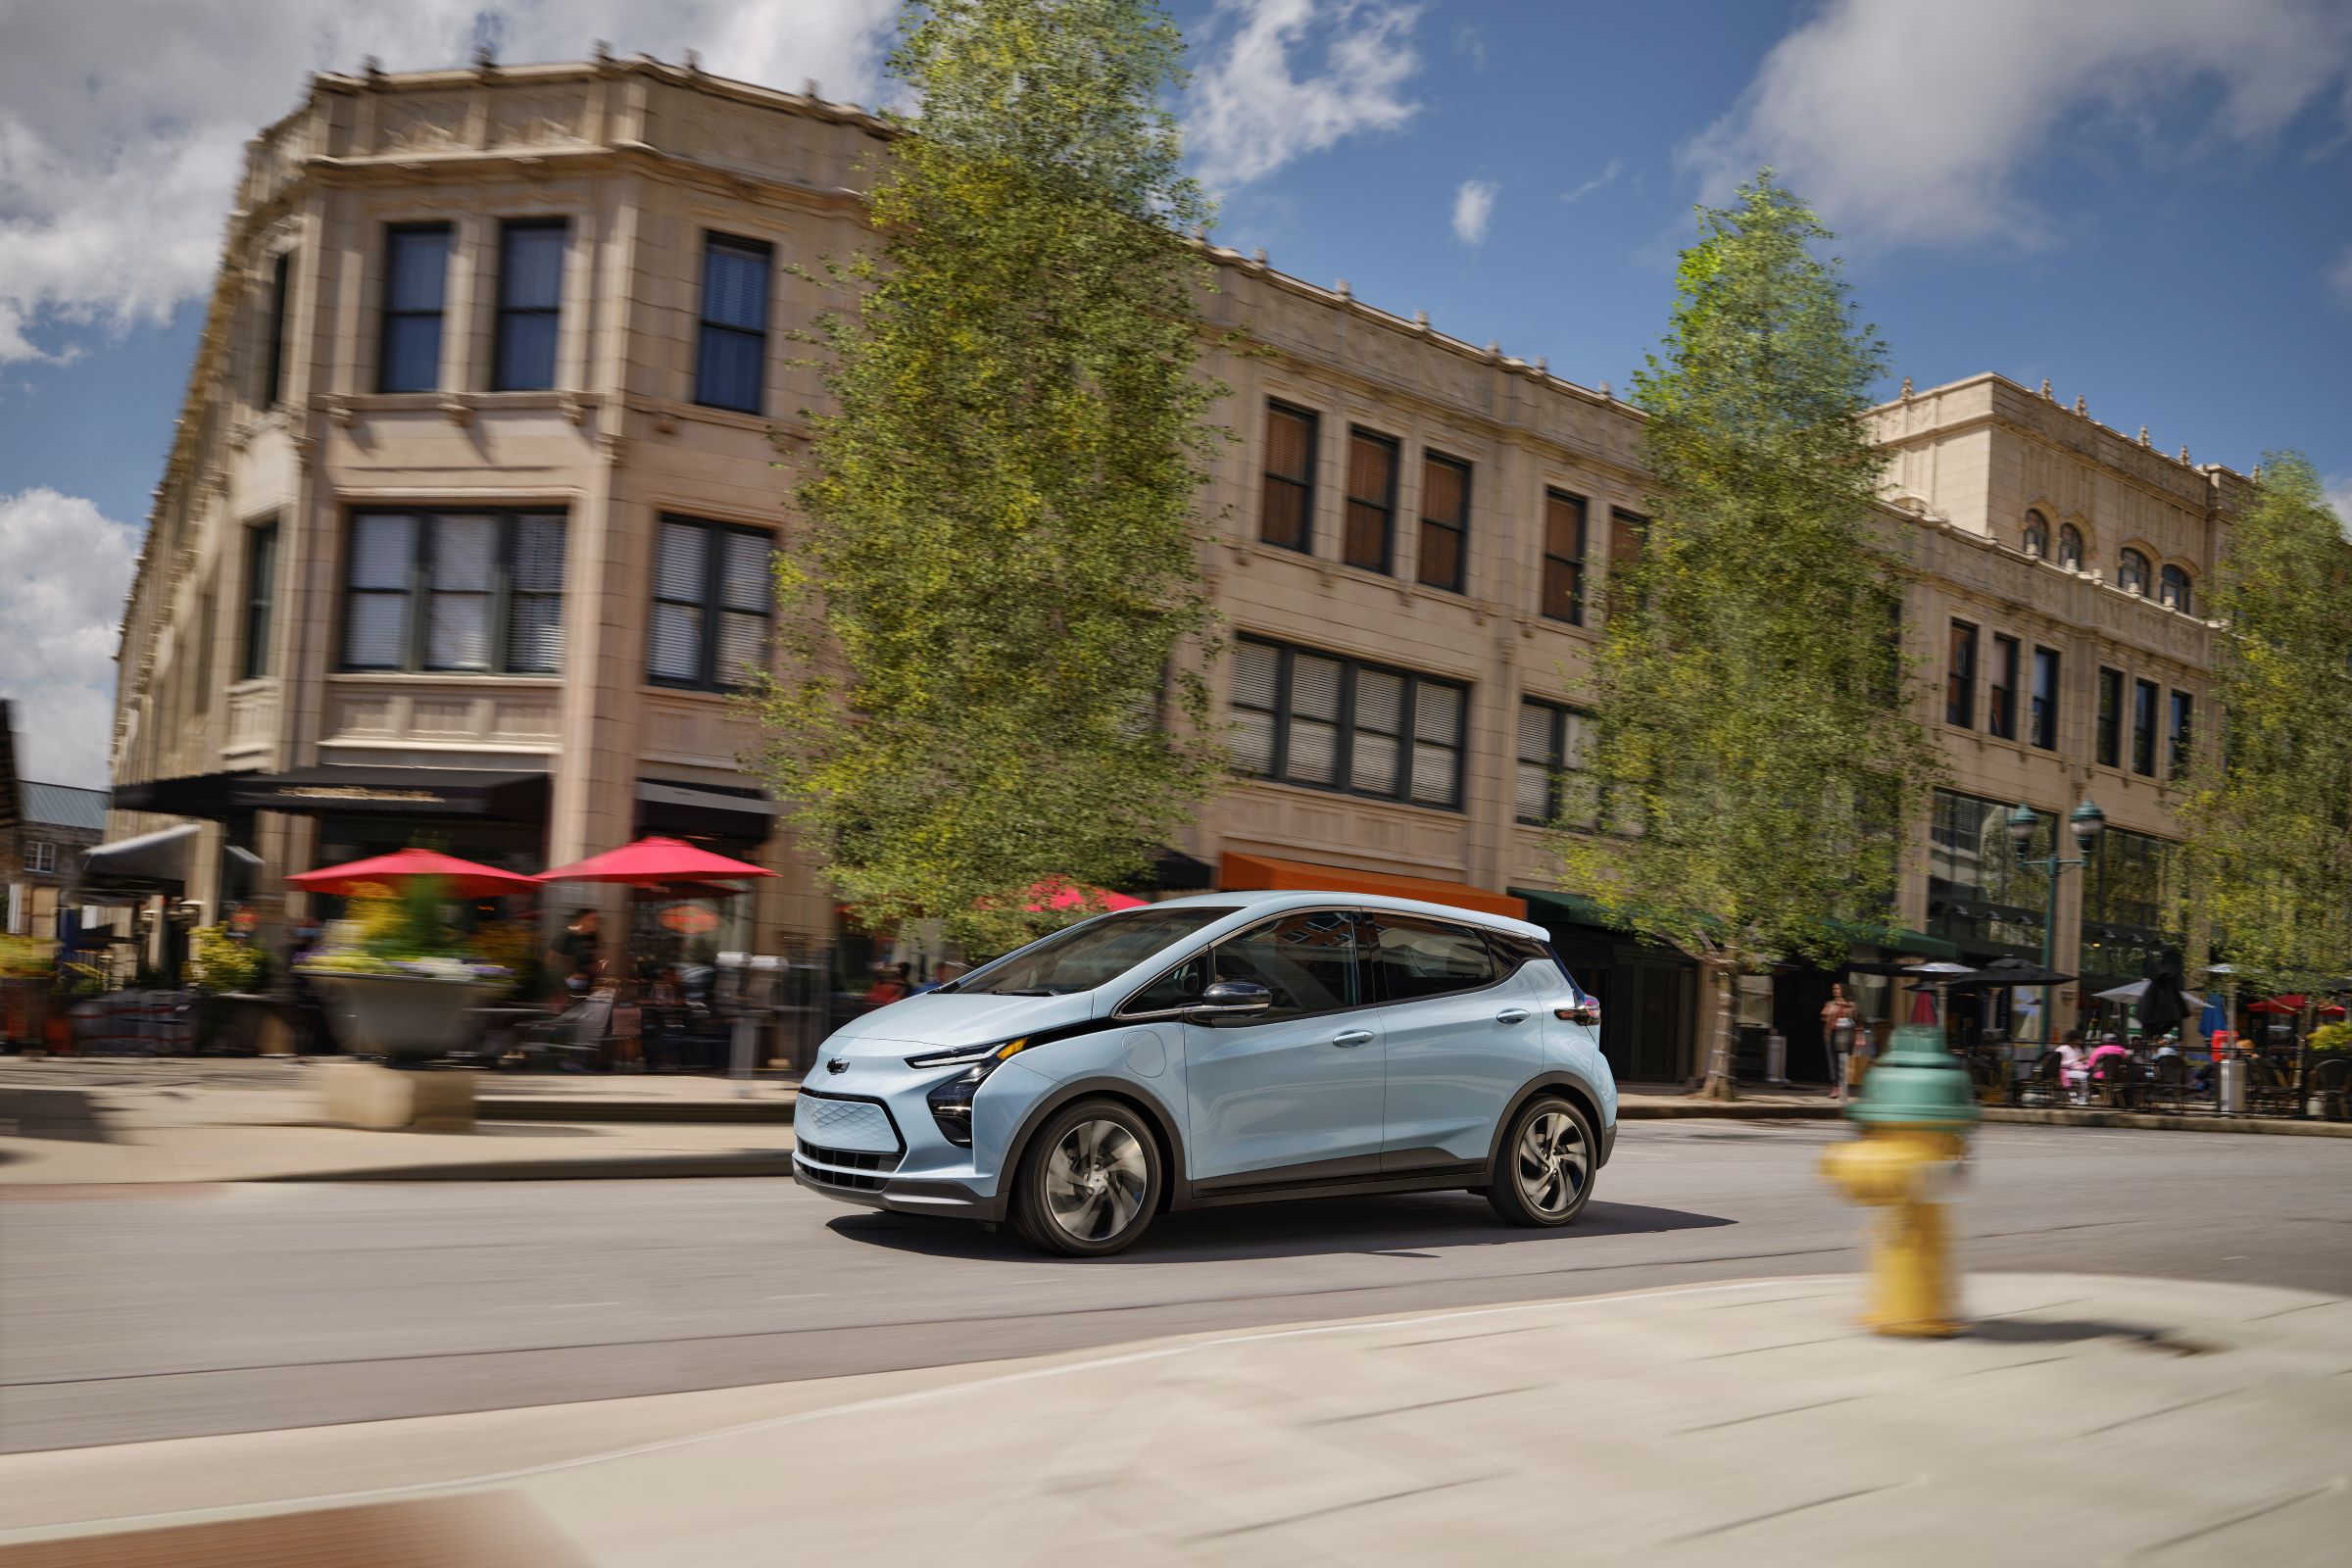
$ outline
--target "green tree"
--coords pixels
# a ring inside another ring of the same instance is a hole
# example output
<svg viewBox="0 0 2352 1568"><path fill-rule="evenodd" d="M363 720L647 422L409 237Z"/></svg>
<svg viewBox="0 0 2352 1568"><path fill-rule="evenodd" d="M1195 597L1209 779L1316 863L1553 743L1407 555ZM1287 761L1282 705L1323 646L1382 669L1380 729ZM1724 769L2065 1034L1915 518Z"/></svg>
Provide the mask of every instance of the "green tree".
<svg viewBox="0 0 2352 1568"><path fill-rule="evenodd" d="M1682 255L1669 334L1635 381L1654 509L1635 559L1611 562L1603 635L1592 677L1592 741L1566 793L1583 804L1552 836L1566 883L1589 892L1622 926L1700 956L1717 996L1705 1075L1708 1095L1730 1096L1736 975L1780 955L1831 957L1843 953L1854 921L1882 920L1896 884L1906 823L1918 817L1935 764L1916 719L1898 633L1902 585L1876 514L1883 461L1865 418L1886 353L1872 328L1857 324L1838 265L1814 254L1827 235L1810 211L1764 171L1723 210L1699 210L1699 241Z"/></svg>
<svg viewBox="0 0 2352 1568"><path fill-rule="evenodd" d="M1208 217L1165 104L1183 79L1180 33L1149 0L940 0L910 10L890 69L917 102L869 199L876 246L832 270L857 301L819 323L833 411L819 418L800 499L808 529L779 566L786 673L763 694L766 771L825 852L836 891L869 922L932 915L974 946L1000 949L1068 915L1025 913L1026 890L1054 877L1096 887L1131 879L1220 777L1203 684L1178 654L1212 631L1193 510L1212 434L1200 419L1219 388L1197 374L1199 291L1210 285L1207 265L1186 240Z"/></svg>
<svg viewBox="0 0 2352 1568"><path fill-rule="evenodd" d="M2216 634L2212 703L2220 714L2219 743L2196 747L2181 814L2191 902L2183 927L2209 926L2247 989L2310 993L2352 970L2352 551L2313 466L2298 453L2267 454L2253 500L2233 519L2209 591L2209 612L2229 624Z"/></svg>

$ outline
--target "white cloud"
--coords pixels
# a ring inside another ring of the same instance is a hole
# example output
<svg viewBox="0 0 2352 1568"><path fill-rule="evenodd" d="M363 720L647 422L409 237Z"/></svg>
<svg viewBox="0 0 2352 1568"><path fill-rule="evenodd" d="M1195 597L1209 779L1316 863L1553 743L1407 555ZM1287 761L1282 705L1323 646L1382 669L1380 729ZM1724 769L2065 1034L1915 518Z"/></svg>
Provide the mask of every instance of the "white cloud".
<svg viewBox="0 0 2352 1568"><path fill-rule="evenodd" d="M1612 159L1600 174L1585 181L1574 189L1563 193L1561 199L1564 204L1572 204L1613 182L1622 172L1622 160Z"/></svg>
<svg viewBox="0 0 2352 1568"><path fill-rule="evenodd" d="M2328 475L2326 479L2326 498L2337 516L2341 528L2348 541L2352 541L2352 473Z"/></svg>
<svg viewBox="0 0 2352 1568"><path fill-rule="evenodd" d="M1839 229L1880 241L1931 243L2000 235L2011 244L2033 244L2049 221L2018 189L2019 176L2044 155L2055 135L2101 114L2132 123L2140 142L2159 112L2211 104L2198 133L2214 145L2257 145L2278 134L2313 100L2341 83L2352 69L2352 11L2335 0L1975 0L1967 5L1881 0L1830 0L1770 51L1738 107L1682 150L1714 200L1762 164L1772 164Z"/></svg>
<svg viewBox="0 0 2352 1568"><path fill-rule="evenodd" d="M138 551L137 530L105 518L88 500L36 487L0 498L0 644L9 648L0 693L13 701L20 774L45 782L104 786L112 723L117 628Z"/></svg>
<svg viewBox="0 0 2352 1568"><path fill-rule="evenodd" d="M1203 38L1208 62L1194 76L1187 132L1200 179L1213 191L1228 190L1264 177L1298 157L1320 151L1357 132L1396 129L1419 108L1404 90L1421 64L1412 42L1420 9L1384 0L1221 0ZM1294 74L1293 51L1307 52L1310 35L1321 43L1321 69L1302 76Z"/></svg>
<svg viewBox="0 0 2352 1568"><path fill-rule="evenodd" d="M477 36L496 37L501 59L514 63L586 58L596 38L675 61L693 47L710 72L794 88L813 76L832 97L873 101L893 0L410 0L371 6L318 0L8 0L0 59L0 362L71 354L74 327L158 321L207 287L246 139L296 105L311 70L356 71L371 53L393 70L465 64Z"/></svg>
<svg viewBox="0 0 2352 1568"><path fill-rule="evenodd" d="M1463 182L1455 193L1451 220L1452 231L1458 243L1474 246L1482 243L1487 233L1499 186L1492 180L1471 179Z"/></svg>

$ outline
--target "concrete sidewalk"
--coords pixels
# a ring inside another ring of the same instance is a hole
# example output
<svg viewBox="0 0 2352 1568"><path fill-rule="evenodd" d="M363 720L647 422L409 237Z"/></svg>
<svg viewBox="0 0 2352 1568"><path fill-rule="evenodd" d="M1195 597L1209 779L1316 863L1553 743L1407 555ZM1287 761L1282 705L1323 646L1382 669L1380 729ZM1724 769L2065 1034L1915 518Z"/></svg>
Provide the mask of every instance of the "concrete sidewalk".
<svg viewBox="0 0 2352 1568"><path fill-rule="evenodd" d="M1950 1343L1883 1341L1850 1327L1857 1286L1842 1277L1785 1279L1192 1338L1080 1355L535 1409L0 1457L0 1567L193 1560L232 1540L244 1563L299 1538L305 1563L336 1563L338 1541L434 1531L495 1536L499 1563L707 1568L784 1561L1460 1562L1528 1560L1795 1563L2336 1562L2351 1530L2352 1300L2292 1291L2109 1277L1993 1275L1971 1282L1977 1328ZM444 1537L439 1562L480 1562Z"/></svg>

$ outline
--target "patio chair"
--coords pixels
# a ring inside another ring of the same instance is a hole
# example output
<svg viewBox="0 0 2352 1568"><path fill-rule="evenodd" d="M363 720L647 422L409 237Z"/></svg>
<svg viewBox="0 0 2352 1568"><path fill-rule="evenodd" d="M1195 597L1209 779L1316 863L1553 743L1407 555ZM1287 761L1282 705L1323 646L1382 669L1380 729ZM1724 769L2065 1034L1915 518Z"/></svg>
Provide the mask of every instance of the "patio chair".
<svg viewBox="0 0 2352 1568"><path fill-rule="evenodd" d="M2348 1112L2348 1099L2352 1099L2352 1060L2341 1056L2331 1056L2316 1064L2310 1075L2309 1093L2320 1118L2331 1121L2352 1120L2352 1112Z"/></svg>
<svg viewBox="0 0 2352 1568"><path fill-rule="evenodd" d="M2138 1063L2129 1055L2110 1054L2100 1059L2093 1069L2090 1086L2099 1102L2114 1108L2130 1108L2137 1095Z"/></svg>
<svg viewBox="0 0 2352 1568"><path fill-rule="evenodd" d="M2061 1103L2064 1094L2061 1078L2062 1057L2055 1051L2045 1053L2034 1064L2030 1075L2019 1082L2016 1093L2020 1104L2037 1102L2047 1105Z"/></svg>
<svg viewBox="0 0 2352 1568"><path fill-rule="evenodd" d="M2152 1079L2144 1088L2144 1100L2153 1106L2169 1099L2176 1111L2184 1111L2188 1077L2186 1060L2179 1055L2158 1056L2154 1061Z"/></svg>

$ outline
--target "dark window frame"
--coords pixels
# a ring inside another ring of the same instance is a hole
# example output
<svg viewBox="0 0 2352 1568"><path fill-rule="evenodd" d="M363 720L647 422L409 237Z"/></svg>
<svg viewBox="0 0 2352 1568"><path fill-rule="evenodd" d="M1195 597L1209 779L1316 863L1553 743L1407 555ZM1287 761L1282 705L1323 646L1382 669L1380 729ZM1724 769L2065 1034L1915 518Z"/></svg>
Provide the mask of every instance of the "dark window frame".
<svg viewBox="0 0 2352 1568"><path fill-rule="evenodd" d="M2049 751L2058 750L2064 664L2061 651L2036 644L2033 651L2033 683L2030 696L2029 740L2034 748Z"/></svg>
<svg viewBox="0 0 2352 1568"><path fill-rule="evenodd" d="M1613 505L1609 510L1610 530L1608 563L1609 590L1613 595L1615 578L1621 568L1627 566L1642 551L1650 522L1649 516Z"/></svg>
<svg viewBox="0 0 2352 1568"><path fill-rule="evenodd" d="M499 236L499 263L494 313L491 391L537 391L554 389L560 379L562 300L564 280L569 260L571 222L567 217L552 216L502 220ZM510 302L510 285L513 275L513 242L517 234L542 234L553 232L561 235L555 303L543 306L520 306ZM546 381L517 382L510 359L507 324L512 319L543 317L555 321L555 339L550 345Z"/></svg>
<svg viewBox="0 0 2352 1568"><path fill-rule="evenodd" d="M2134 682L2132 697L2132 771L2141 776L2155 777L2157 729L2160 722L2159 694L2160 688L2157 682L2139 677Z"/></svg>
<svg viewBox="0 0 2352 1568"><path fill-rule="evenodd" d="M1589 710L1553 700L1522 695L1520 706L1522 716L1530 708L1544 712L1545 724L1544 755L1542 759L1529 759L1521 748L1518 727L1513 726L1514 761L1512 800L1514 819L1518 824L1546 827L1563 822L1563 798L1562 777L1568 770L1565 739L1570 718L1590 719ZM1546 770L1544 815L1531 818L1519 809L1518 767L1541 765Z"/></svg>
<svg viewBox="0 0 2352 1568"><path fill-rule="evenodd" d="M1261 454L1259 542L1310 556L1314 553L1315 518L1314 510L1316 470L1319 462L1321 415L1317 412L1271 397L1266 402L1265 449ZM1270 467L1273 422L1278 417L1288 417L1304 422L1307 458L1303 479L1280 474ZM1273 511L1268 502L1275 485L1291 487L1298 496L1298 526L1295 542L1272 538L1268 532Z"/></svg>
<svg viewBox="0 0 2352 1568"><path fill-rule="evenodd" d="M2167 777L2169 782L2178 782L2185 778L2191 766L2194 739L2194 694L2175 688L2170 690L2167 717Z"/></svg>
<svg viewBox="0 0 2352 1568"><path fill-rule="evenodd" d="M2127 547L2120 551L2117 558L2116 586L2138 597L2149 598L2152 585L2153 564L2150 557L2135 548Z"/></svg>
<svg viewBox="0 0 2352 1568"><path fill-rule="evenodd" d="M267 339L262 402L265 409L279 409L284 403L285 343L290 303L292 249L276 252L272 262L269 311L269 335Z"/></svg>
<svg viewBox="0 0 2352 1568"><path fill-rule="evenodd" d="M1470 462L1425 447L1418 536L1416 542L1416 581L1421 585L1459 595L1466 592L1469 574L1468 542L1473 507L1474 465ZM1430 474L1433 467L1446 467L1459 471L1460 515L1457 523L1430 516ZM1451 581L1439 580L1431 575L1431 529L1453 535L1454 569Z"/></svg>
<svg viewBox="0 0 2352 1568"><path fill-rule="evenodd" d="M2185 614L2193 613L2193 579L2186 569L2175 564L2164 564L2157 570L2157 600L2162 605Z"/></svg>
<svg viewBox="0 0 2352 1568"><path fill-rule="evenodd" d="M2050 529L2047 519L2036 510L2030 509L2026 514L2021 533L2021 547L2024 553L2035 559L2047 559L2050 545Z"/></svg>
<svg viewBox="0 0 2352 1568"><path fill-rule="evenodd" d="M562 675L569 638L554 664L544 667L515 661L512 640L515 625L513 610L519 599L553 599L562 608L566 597L564 590L519 590L514 587L515 542L522 518L556 518L562 523L566 559L570 548L568 508L562 506L463 507L373 505L349 508L344 522L335 668L340 673L403 673L492 677ZM490 517L498 523L498 544L489 590L436 590L432 585L434 521L442 516ZM491 657L484 666L432 663L430 657L431 609L436 592L454 595L481 593L491 601L486 641ZM372 516L403 516L413 520L407 584L401 589L354 589L350 579L361 520ZM405 599L402 660L398 664L361 664L351 661L351 604L361 594L375 596L398 594Z"/></svg>
<svg viewBox="0 0 2352 1568"><path fill-rule="evenodd" d="M1347 509L1341 543L1342 564L1394 576L1396 506L1401 466L1401 440L1359 425L1349 425L1348 465L1346 479ZM1385 499L1377 501L1354 494L1354 450L1358 441L1387 450L1388 475ZM1378 514L1380 521L1380 550L1378 564L1357 558L1354 548L1358 507Z"/></svg>
<svg viewBox="0 0 2352 1568"><path fill-rule="evenodd" d="M1978 651L1981 628L1975 623L1954 617L1949 621L1947 635L1944 722L1953 727L1975 730Z"/></svg>
<svg viewBox="0 0 2352 1568"><path fill-rule="evenodd" d="M1543 558L1539 587L1539 610L1544 618L1573 625L1585 624L1586 573L1590 548L1591 504L1588 498L1556 486L1546 486L1544 495L1544 513L1542 521ZM1552 547L1551 513L1555 502L1575 508L1575 555L1560 556ZM1566 613L1556 613L1552 607L1553 568L1558 567L1567 584Z"/></svg>
<svg viewBox="0 0 2352 1568"><path fill-rule="evenodd" d="M2126 694L2125 685L2127 678L2125 671L2113 666L2100 665L2097 672L2096 728L2094 744L2094 760L2100 765L2121 770L2123 766L2123 713Z"/></svg>
<svg viewBox="0 0 2352 1568"><path fill-rule="evenodd" d="M246 527L244 545L239 662L240 679L251 680L269 677L271 666L277 548L280 536L279 520L273 517Z"/></svg>
<svg viewBox="0 0 2352 1568"><path fill-rule="evenodd" d="M762 571L769 572L766 603L761 612L768 626L761 639L763 649L774 628L775 609L771 574L778 536L775 529L675 513L662 513L657 517L650 604L691 607L702 613L696 676L690 678L661 674L654 669L654 624L649 613L643 667L648 684L670 689L731 694L746 688L722 678L718 666L722 616L752 612L725 603L726 540L739 536L757 539L766 546ZM706 537L700 599L693 601L662 595L659 555L664 531L672 525L702 529Z"/></svg>
<svg viewBox="0 0 2352 1568"><path fill-rule="evenodd" d="M1233 699L1235 709L1268 713L1272 720L1267 768L1255 777L1289 786L1458 813L1466 810L1466 780L1473 687L1467 683L1306 646L1256 636L1242 636L1236 641L1273 651L1277 661L1271 710ZM1288 777L1294 665L1298 655L1330 661L1341 665L1334 725L1332 777L1330 781ZM1397 753L1392 789L1380 790L1357 787L1353 781L1357 676L1366 670L1401 681L1396 741ZM1417 734L1419 695L1423 686L1444 687L1458 695L1452 743L1422 741ZM1414 754L1423 746L1452 752L1449 802L1422 800L1413 794Z"/></svg>
<svg viewBox="0 0 2352 1568"><path fill-rule="evenodd" d="M2060 565L2079 568L2084 558L2084 542L2082 530L2073 522L2061 522L2056 535L2056 560Z"/></svg>
<svg viewBox="0 0 2352 1568"><path fill-rule="evenodd" d="M379 302L377 387L378 393L428 393L442 389L448 319L448 269L455 246L455 226L448 220L388 223L384 231L384 271ZM401 240L430 235L440 238L442 250L442 289L440 305L434 310L396 309L393 303L397 270L393 256ZM432 371L429 385L392 385L391 351L395 322L430 318L436 323Z"/></svg>
<svg viewBox="0 0 2352 1568"><path fill-rule="evenodd" d="M2022 649L2021 639L2013 635L1994 633L1992 665L1987 673L1986 733L1996 739L2017 740L2017 700Z"/></svg>
<svg viewBox="0 0 2352 1568"><path fill-rule="evenodd" d="M698 305L693 399L694 405L758 416L764 413L768 335L772 327L774 276L774 247L772 242L705 229L701 285ZM712 259L722 252L732 252L748 260L758 259L763 279L758 329L713 319L710 315ZM711 363L708 350L713 332L751 341L758 346L754 359L759 368L750 404L722 401L708 380Z"/></svg>

